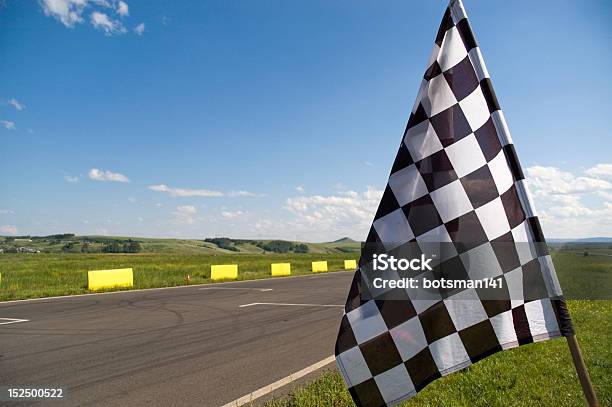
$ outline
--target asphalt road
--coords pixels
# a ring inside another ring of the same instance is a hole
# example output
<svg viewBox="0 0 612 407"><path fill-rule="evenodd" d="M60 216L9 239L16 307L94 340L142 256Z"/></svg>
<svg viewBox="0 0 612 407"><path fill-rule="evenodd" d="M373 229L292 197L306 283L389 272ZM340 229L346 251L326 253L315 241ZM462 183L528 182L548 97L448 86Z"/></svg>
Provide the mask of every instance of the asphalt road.
<svg viewBox="0 0 612 407"><path fill-rule="evenodd" d="M332 354L344 303L353 272L336 272L300 277L280 278L243 282L69 297L22 302L0 303L0 387L63 388L64 399L40 402L53 405L157 406L186 405L221 406L324 359ZM252 303L317 304L333 306L315 306L260 304L245 306ZM6 318L24 319L29 321L8 324ZM15 405L22 403L0 401L0 404Z"/></svg>

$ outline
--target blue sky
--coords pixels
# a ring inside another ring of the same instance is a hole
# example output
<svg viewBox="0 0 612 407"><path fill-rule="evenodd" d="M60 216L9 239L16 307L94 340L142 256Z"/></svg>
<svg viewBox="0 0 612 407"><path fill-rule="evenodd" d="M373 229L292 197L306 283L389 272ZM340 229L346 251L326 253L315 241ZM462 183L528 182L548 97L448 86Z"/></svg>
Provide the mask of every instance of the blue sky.
<svg viewBox="0 0 612 407"><path fill-rule="evenodd" d="M0 136L2 143L0 166L0 234L39 234L64 233L186 237L220 236L282 238L318 241L347 236L363 240L384 186L446 4L442 1L307 1L200 1L166 2L99 0L6 1L0 10ZM604 1L463 1L485 59L548 237L612 236L612 168L611 125L612 3Z"/></svg>

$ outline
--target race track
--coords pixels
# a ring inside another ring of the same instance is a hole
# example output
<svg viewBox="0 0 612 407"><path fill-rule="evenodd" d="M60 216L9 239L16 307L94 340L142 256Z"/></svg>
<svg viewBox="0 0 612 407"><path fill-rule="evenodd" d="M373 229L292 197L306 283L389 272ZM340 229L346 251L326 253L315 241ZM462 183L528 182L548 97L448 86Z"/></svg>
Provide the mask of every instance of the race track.
<svg viewBox="0 0 612 407"><path fill-rule="evenodd" d="M63 388L64 396L61 400L30 402L24 404L70 406L100 405L111 406L222 406L333 355L333 349L345 299L353 272L336 272L305 276L219 284L123 292L15 302L0 303L0 387ZM275 392L281 394L294 386L295 382ZM0 401L2 405L16 405L12 402Z"/></svg>

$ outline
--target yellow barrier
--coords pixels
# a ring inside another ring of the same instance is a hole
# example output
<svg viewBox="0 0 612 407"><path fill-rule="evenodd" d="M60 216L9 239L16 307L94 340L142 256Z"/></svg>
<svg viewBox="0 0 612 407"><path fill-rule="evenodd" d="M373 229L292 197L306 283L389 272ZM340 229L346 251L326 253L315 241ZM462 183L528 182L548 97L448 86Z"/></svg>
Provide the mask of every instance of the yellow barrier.
<svg viewBox="0 0 612 407"><path fill-rule="evenodd" d="M97 270L88 272L88 290L95 290L104 288L123 287L133 287L133 273L132 268L127 268L123 269Z"/></svg>
<svg viewBox="0 0 612 407"><path fill-rule="evenodd" d="M345 270L354 269L358 268L357 267L357 263L356 260L344 260L344 266Z"/></svg>
<svg viewBox="0 0 612 407"><path fill-rule="evenodd" d="M291 275L291 270L290 263L274 263L276 264L271 264L271 276L287 276Z"/></svg>
<svg viewBox="0 0 612 407"><path fill-rule="evenodd" d="M238 265L234 264L230 265L211 265L211 280L233 279L237 279L238 273Z"/></svg>
<svg viewBox="0 0 612 407"><path fill-rule="evenodd" d="M313 273L320 272L324 272L328 271L327 261L315 261L317 262L312 262L312 271Z"/></svg>

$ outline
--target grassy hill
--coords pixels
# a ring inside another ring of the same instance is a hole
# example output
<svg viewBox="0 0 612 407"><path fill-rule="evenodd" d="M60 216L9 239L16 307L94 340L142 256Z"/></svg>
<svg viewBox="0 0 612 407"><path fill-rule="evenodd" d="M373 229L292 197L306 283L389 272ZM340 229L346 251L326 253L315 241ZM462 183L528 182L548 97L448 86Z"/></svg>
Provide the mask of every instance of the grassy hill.
<svg viewBox="0 0 612 407"><path fill-rule="evenodd" d="M60 235L8 237L0 237L0 248L5 252L19 250L46 253L103 253L104 247L115 243L121 246L119 252L123 252L123 246L131 243L139 245L138 253L173 254L195 255L200 254L234 254L238 253L253 254L278 253L310 253L314 254L337 253L360 253L360 243L348 238L343 238L333 242L323 243L297 242L293 241L271 240L234 239L226 238L196 239L173 239L91 235L81 236L69 234Z"/></svg>

